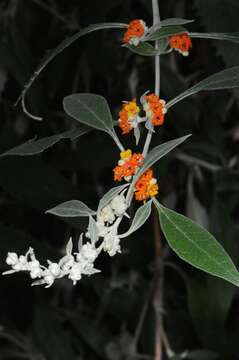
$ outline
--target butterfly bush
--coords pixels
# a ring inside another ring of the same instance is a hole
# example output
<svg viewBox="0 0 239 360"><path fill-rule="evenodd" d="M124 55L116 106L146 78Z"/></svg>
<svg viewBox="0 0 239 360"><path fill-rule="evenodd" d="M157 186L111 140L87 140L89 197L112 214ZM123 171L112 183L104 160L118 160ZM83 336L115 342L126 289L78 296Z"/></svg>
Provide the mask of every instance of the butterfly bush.
<svg viewBox="0 0 239 360"><path fill-rule="evenodd" d="M74 286L85 275L89 276L101 272L94 265L102 251L112 257L121 252L121 241L140 228L150 216L152 203L158 211L162 231L170 247L183 259L192 265L211 274L222 278L238 286L239 282L239 273L226 252L208 232L187 218L163 206L156 198L159 192L160 188L152 167L156 162L187 139L190 135L174 139L150 149L151 140L154 133L165 123L167 111L178 102L203 90L212 90L228 88L239 86L239 67L230 68L208 77L171 100L167 102L160 97L160 69L159 56L168 54L174 50L183 56L188 56L192 48L192 38L209 38L239 42L238 33L232 34L211 34L191 33L183 25L191 22L191 20L173 18L154 22L153 26L148 27L143 19L135 19L128 24L114 23L93 24L67 40L62 42L39 67L23 91L21 96L23 111L34 119L41 119L32 115L27 111L25 103L25 96L35 79L54 57L81 36L96 30L111 28L121 28L125 29L122 39L122 46L139 55L155 57L155 92L146 90L139 99L135 98L122 102L118 117L118 124L122 137L134 135L137 146L141 136L142 125L147 129L147 136L140 152L133 149L125 149L114 129L114 123L106 100L102 96L91 94L76 94L70 95L64 99L63 105L67 114L84 124L105 132L111 136L119 150L118 161L112 170L112 177L116 184L125 183L109 190L99 202L98 207L96 211L89 209L87 205L78 200L74 200L58 205L46 212L59 216L68 216L73 217L82 216L88 218L88 225L86 231L80 235L76 252L74 252L72 238L67 243L64 256L60 258L58 262L47 260L45 264L41 264L31 247L23 256L13 252L7 253L6 264L12 268L2 273L6 275L24 271L29 273L30 277L33 281L32 285L43 285L47 288L53 285L56 280L66 277L72 281ZM127 211L134 199L138 202L139 206L131 222L129 229L124 233L120 233L120 225L125 217L129 218ZM154 8L157 1L153 0ZM151 42L156 43L152 47Z"/></svg>

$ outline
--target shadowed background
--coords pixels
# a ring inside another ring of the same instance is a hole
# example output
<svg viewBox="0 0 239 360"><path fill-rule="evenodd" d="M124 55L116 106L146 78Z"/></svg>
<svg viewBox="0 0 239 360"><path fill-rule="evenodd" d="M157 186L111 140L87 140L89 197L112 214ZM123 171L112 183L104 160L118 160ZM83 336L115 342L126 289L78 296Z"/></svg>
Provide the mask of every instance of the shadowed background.
<svg viewBox="0 0 239 360"><path fill-rule="evenodd" d="M108 100L113 116L117 118L122 101L141 96L145 91L154 89L154 59L136 55L121 47L122 32L118 30L106 30L93 33L79 40L57 57L37 80L27 96L27 105L33 114L43 116L43 122L34 121L23 114L20 106L14 107L15 101L47 50L54 47L66 37L88 25L99 22L128 22L136 18L144 19L149 26L152 22L152 9L150 0L134 1L104 0L100 1L2 0L0 6L0 147L2 153L36 136L40 138L60 133L78 126L77 122L65 115L62 106L64 96L76 92L90 92L102 95ZM69 360L93 360L153 359L155 344L155 316L152 301L155 291L155 239L158 235L157 223L152 216L142 229L123 241L123 254L112 258L101 255L96 265L103 273L82 280L75 288L65 279L57 281L52 288L30 287L30 279L24 273L0 278L0 359ZM40 259L58 259L64 252L65 244L71 234L76 242L86 225L82 220L71 221L44 214L46 210L66 200L79 199L95 209L100 198L113 184L112 170L118 159L118 151L108 134L94 131L74 141L63 140L37 156L7 156L0 158L0 263L2 272L6 269L5 258L8 251L23 253L32 245ZM238 225L239 203L238 143L239 139L238 110L238 90L199 94L178 104L168 112L164 126L157 131L153 141L154 145L189 133L193 134L189 141L161 161L154 169L160 184L159 198L164 204L190 217L210 230L223 245L235 262L239 263L238 251L239 231ZM173 351L178 354L188 351L188 359L203 360L220 359L226 360L239 359L238 344L239 328L237 318L239 310L238 290L230 284L206 275L182 262L169 250L162 237L164 259L163 306L164 332ZM235 44L205 40L194 39L190 56L186 59L175 53L161 57L161 97L167 101L206 76L230 66L239 64L239 47ZM159 0L161 18L179 17L197 20L187 27L194 31L221 32L239 31L238 19L239 5L238 0L180 0ZM134 147L134 139L130 136L122 140L127 148ZM125 229L130 225L125 220Z"/></svg>

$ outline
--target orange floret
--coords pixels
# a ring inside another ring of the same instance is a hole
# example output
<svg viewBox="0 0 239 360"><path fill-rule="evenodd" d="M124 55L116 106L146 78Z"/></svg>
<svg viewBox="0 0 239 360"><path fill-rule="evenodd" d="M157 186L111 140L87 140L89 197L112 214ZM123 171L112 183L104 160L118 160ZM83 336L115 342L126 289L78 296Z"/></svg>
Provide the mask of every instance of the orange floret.
<svg viewBox="0 0 239 360"><path fill-rule="evenodd" d="M124 43L133 45L137 46L144 36L148 29L146 26L144 21L137 19L130 22L126 31L124 35L123 40Z"/></svg>
<svg viewBox="0 0 239 360"><path fill-rule="evenodd" d="M167 111L165 107L165 101L160 99L158 96L152 93L153 94L150 94L145 96L145 100L143 106L146 113L146 115L154 126L159 126L163 124L166 111Z"/></svg>
<svg viewBox="0 0 239 360"><path fill-rule="evenodd" d="M122 107L121 111L119 113L119 125L122 131L122 134L126 134L130 132L133 128L133 127L137 126L137 118L139 111L140 113L140 108L137 106L136 99L133 99L133 100L129 102L125 102Z"/></svg>
<svg viewBox="0 0 239 360"><path fill-rule="evenodd" d="M114 180L117 181L121 181L123 177L126 181L129 181L132 175L134 175L137 171L140 166L142 166L143 160L144 159L142 154L132 154L131 150L126 150L120 154L121 159L119 160L118 165L113 169L114 175Z"/></svg>
<svg viewBox="0 0 239 360"><path fill-rule="evenodd" d="M172 49L174 49L179 52L184 56L188 56L189 55L189 51L192 47L192 42L190 37L188 33L183 33L181 34L169 37L169 44Z"/></svg>
<svg viewBox="0 0 239 360"><path fill-rule="evenodd" d="M148 199L157 195L159 187L158 188L157 180L153 177L153 173L152 169L149 169L142 175L136 183L135 186L135 196L136 200L140 201L144 201Z"/></svg>

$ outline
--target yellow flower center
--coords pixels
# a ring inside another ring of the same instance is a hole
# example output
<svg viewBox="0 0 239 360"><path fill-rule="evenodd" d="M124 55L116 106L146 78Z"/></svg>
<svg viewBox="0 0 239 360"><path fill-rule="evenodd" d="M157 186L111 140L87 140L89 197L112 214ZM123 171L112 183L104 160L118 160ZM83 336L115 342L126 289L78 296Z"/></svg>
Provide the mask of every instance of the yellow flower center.
<svg viewBox="0 0 239 360"><path fill-rule="evenodd" d="M132 156L132 152L129 148L128 150L122 151L120 154L120 156L121 160L125 160L131 157Z"/></svg>
<svg viewBox="0 0 239 360"><path fill-rule="evenodd" d="M134 117L140 112L140 108L137 106L136 99L133 100L129 102L124 105L124 109L127 113L129 118L130 117Z"/></svg>

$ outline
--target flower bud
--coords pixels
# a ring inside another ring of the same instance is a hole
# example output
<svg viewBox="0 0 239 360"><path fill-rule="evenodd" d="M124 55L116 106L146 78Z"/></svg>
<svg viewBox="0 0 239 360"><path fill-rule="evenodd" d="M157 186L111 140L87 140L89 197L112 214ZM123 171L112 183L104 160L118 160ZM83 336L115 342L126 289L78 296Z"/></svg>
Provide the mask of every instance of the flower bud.
<svg viewBox="0 0 239 360"><path fill-rule="evenodd" d="M9 252L6 259L6 263L11 266L14 265L16 265L18 262L18 255L16 253L10 252Z"/></svg>
<svg viewBox="0 0 239 360"><path fill-rule="evenodd" d="M61 273L61 270L58 264L59 263L51 263L48 267L48 269L50 272L54 277L58 277Z"/></svg>
<svg viewBox="0 0 239 360"><path fill-rule="evenodd" d="M54 282L55 279L54 276L53 276L49 274L44 276L44 280L45 284L47 284L46 288L47 287L50 287Z"/></svg>
<svg viewBox="0 0 239 360"><path fill-rule="evenodd" d="M114 219L115 221L115 216L110 205L105 206L101 211L100 216L100 217L104 222L113 223Z"/></svg>
<svg viewBox="0 0 239 360"><path fill-rule="evenodd" d="M120 241L120 239L115 235L110 233L106 235L104 239L104 250L111 256L117 255L115 254L121 252Z"/></svg>
<svg viewBox="0 0 239 360"><path fill-rule="evenodd" d="M43 272L41 268L39 266L38 268L36 267L34 268L30 271L30 277L33 279L40 278L42 276L42 272Z"/></svg>
<svg viewBox="0 0 239 360"><path fill-rule="evenodd" d="M127 208L126 202L124 196L122 195L117 195L111 202L111 204L110 204L116 215L116 216L120 216L124 214Z"/></svg>
<svg viewBox="0 0 239 360"><path fill-rule="evenodd" d="M95 248L89 243L88 243L82 246L81 254L84 259L91 263L93 263L95 260L97 256L97 252Z"/></svg>

